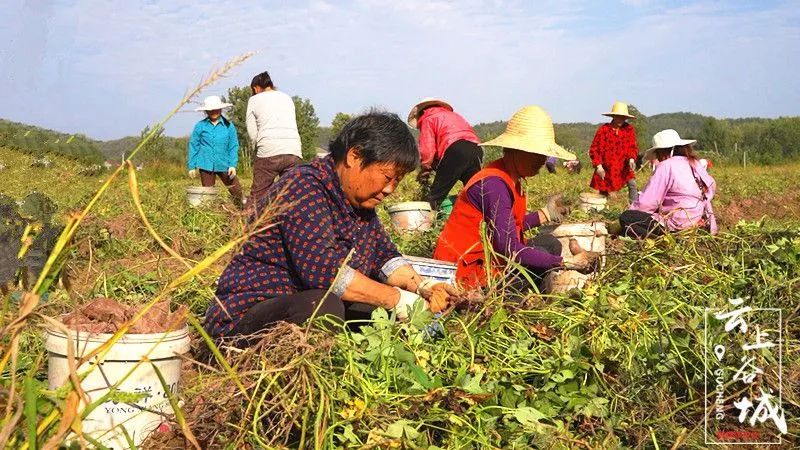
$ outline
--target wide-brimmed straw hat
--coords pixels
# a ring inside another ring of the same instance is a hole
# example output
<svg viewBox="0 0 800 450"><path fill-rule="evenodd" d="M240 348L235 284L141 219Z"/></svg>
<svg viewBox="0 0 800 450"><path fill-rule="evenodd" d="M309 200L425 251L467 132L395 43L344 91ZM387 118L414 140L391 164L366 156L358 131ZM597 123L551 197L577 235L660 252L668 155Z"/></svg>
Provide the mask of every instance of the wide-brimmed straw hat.
<svg viewBox="0 0 800 450"><path fill-rule="evenodd" d="M525 106L516 112L508 123L505 132L492 140L479 144L483 146L496 146L569 160L576 159L576 156L556 143L554 129L551 117L540 106Z"/></svg>
<svg viewBox="0 0 800 450"><path fill-rule="evenodd" d="M656 133L653 137L652 144L653 146L645 152L644 157L646 159L653 159L656 149L662 149L671 148L677 146L682 146L696 143L696 140L682 139L674 129L666 129Z"/></svg>
<svg viewBox="0 0 800 450"><path fill-rule="evenodd" d="M209 96L204 99L203 104L199 107L194 110L197 111L205 111L216 110L225 108L233 106L233 105L229 103L223 102L219 96Z"/></svg>
<svg viewBox="0 0 800 450"><path fill-rule="evenodd" d="M412 107L408 115L407 122L412 128L416 128L419 112L425 108L432 106L441 106L446 108L451 111L453 111L453 107L445 101L437 98L431 97L426 97L418 102L415 106Z"/></svg>
<svg viewBox="0 0 800 450"><path fill-rule="evenodd" d="M621 102L615 102L612 107L610 112L603 113L601 114L610 117L617 116L621 116L626 117L631 119L635 119L636 117L630 114L628 108L628 104Z"/></svg>

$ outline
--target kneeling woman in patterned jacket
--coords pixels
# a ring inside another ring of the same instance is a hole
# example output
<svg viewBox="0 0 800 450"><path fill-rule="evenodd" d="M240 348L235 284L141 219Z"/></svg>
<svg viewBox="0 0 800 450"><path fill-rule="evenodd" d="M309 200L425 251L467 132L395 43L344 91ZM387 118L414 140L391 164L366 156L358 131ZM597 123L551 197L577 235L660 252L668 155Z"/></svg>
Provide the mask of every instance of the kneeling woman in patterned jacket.
<svg viewBox="0 0 800 450"><path fill-rule="evenodd" d="M330 156L317 159L288 173L271 187L264 202L277 197L283 206L274 221L276 225L254 234L221 274L216 293L219 301L212 303L207 313L205 326L213 337L252 335L279 321L301 324L313 316L331 315L343 320L368 319L371 311L378 307L394 310L401 320L407 317L408 309L418 301L435 313L446 307L449 296L456 295L455 289L448 284L424 281L401 255L386 233L375 212L375 207L394 191L404 176L418 167L419 155L414 138L404 123L395 114L371 112L350 121L330 145Z"/></svg>

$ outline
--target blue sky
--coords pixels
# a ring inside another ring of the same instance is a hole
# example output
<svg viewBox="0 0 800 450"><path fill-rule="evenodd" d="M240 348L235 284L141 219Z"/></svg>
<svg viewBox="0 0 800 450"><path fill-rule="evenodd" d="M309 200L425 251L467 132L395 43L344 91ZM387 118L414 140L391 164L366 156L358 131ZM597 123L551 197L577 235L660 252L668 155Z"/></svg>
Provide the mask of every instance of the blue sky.
<svg viewBox="0 0 800 450"><path fill-rule="evenodd" d="M203 94L222 94L233 85L247 85L254 74L268 69L280 90L311 99L323 124L328 124L337 111L356 113L373 105L405 115L416 100L427 95L445 98L472 123L505 119L524 104L541 104L557 122L597 121L616 99L636 104L646 115L662 112L689 111L723 117L800 115L800 1L677 1L423 0L197 1L11 0L3 9L0 35L0 96L6 104L0 117L107 140L137 133L146 125L156 122L213 66L252 49L260 53ZM186 135L200 116L188 107L166 126L169 135Z"/></svg>

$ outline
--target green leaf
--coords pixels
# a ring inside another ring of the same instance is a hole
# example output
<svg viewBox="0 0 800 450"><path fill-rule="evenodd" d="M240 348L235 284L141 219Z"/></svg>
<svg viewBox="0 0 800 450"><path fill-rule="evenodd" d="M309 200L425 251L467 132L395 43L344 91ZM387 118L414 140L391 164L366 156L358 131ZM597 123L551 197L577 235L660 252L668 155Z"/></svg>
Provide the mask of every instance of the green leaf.
<svg viewBox="0 0 800 450"><path fill-rule="evenodd" d="M404 437L411 440L416 440L419 436L419 432L412 426L410 421L405 419L401 419L391 424L387 427L386 434L389 437L396 439L403 439Z"/></svg>
<svg viewBox="0 0 800 450"><path fill-rule="evenodd" d="M480 383L483 376L485 372L482 370L478 370L474 376L469 375L465 376L464 381L461 387L468 393L477 394L485 393L485 391L481 388Z"/></svg>
<svg viewBox="0 0 800 450"><path fill-rule="evenodd" d="M424 302L422 299L418 299L412 306L409 316L409 325L417 330L421 330L430 324L433 319L433 314L424 307Z"/></svg>
<svg viewBox="0 0 800 450"><path fill-rule="evenodd" d="M608 412L607 406L608 400L604 398L598 397L592 399L583 406L579 411L585 415L591 417L598 417L602 418L606 416Z"/></svg>
<svg viewBox="0 0 800 450"><path fill-rule="evenodd" d="M394 344L393 349L393 354L395 359L400 362L405 363L409 365L414 365L416 361L415 355L411 352L406 349L405 348L403 343L398 342Z"/></svg>
<svg viewBox="0 0 800 450"><path fill-rule="evenodd" d="M386 320L390 319L389 318L388 312L386 309L382 308L375 308L372 313L371 317L373 321Z"/></svg>
<svg viewBox="0 0 800 450"><path fill-rule="evenodd" d="M567 395L571 393L577 392L579 390L579 386L576 381L571 381L566 383L559 386L556 390L559 394L563 395Z"/></svg>
<svg viewBox="0 0 800 450"><path fill-rule="evenodd" d="M508 317L506 310L503 308L499 308L493 315L489 323L490 330L495 331L497 330L507 321Z"/></svg>
<svg viewBox="0 0 800 450"><path fill-rule="evenodd" d="M565 380L574 378L574 372L568 369L563 369L557 374L552 375L551 378L554 382L561 383L565 381Z"/></svg>
<svg viewBox="0 0 800 450"><path fill-rule="evenodd" d="M411 372L419 383L422 386L426 389L432 389L434 386L434 384L429 377L420 367L415 364L410 364L409 368Z"/></svg>
<svg viewBox="0 0 800 450"><path fill-rule="evenodd" d="M500 402L501 406L507 407L509 408L513 408L517 407L517 401L519 400L520 396L515 390L511 389L504 389L502 394L500 398Z"/></svg>
<svg viewBox="0 0 800 450"><path fill-rule="evenodd" d="M539 424L541 419L545 419L546 417L543 413L532 407L522 407L514 410L512 414L515 419L526 428L534 428Z"/></svg>
<svg viewBox="0 0 800 450"><path fill-rule="evenodd" d="M556 417L559 413L559 409L553 405L553 403L546 398L542 398L534 402L533 405L536 409L547 417Z"/></svg>
<svg viewBox="0 0 800 450"><path fill-rule="evenodd" d="M353 431L353 424L346 424L343 428L340 437L343 443L361 444L356 434Z"/></svg>
<svg viewBox="0 0 800 450"><path fill-rule="evenodd" d="M38 192L33 192L24 198L20 211L21 214L29 219L43 223L49 223L52 216L57 210L55 203L42 193Z"/></svg>

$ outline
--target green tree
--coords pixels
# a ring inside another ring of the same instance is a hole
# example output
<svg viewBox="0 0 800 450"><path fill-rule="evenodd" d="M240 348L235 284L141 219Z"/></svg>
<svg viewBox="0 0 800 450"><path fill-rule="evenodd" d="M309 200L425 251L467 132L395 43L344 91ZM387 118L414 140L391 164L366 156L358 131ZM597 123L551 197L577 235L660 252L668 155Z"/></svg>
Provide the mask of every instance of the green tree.
<svg viewBox="0 0 800 450"><path fill-rule="evenodd" d="M637 118L631 121L636 130L638 150L643 153L646 149L650 148L652 140L653 133L650 129L648 117L632 104L629 104L629 113Z"/></svg>
<svg viewBox="0 0 800 450"><path fill-rule="evenodd" d="M352 118L350 114L342 112L338 112L333 119L331 124L330 135L332 140L336 138L343 128Z"/></svg>
<svg viewBox="0 0 800 450"><path fill-rule="evenodd" d="M141 149L134 159L138 162L147 161L147 162L162 159L166 148L166 140L164 134L164 128L160 127L146 144ZM151 127L147 126L140 132L140 141L144 139L151 131Z"/></svg>
<svg viewBox="0 0 800 450"><path fill-rule="evenodd" d="M249 138L246 127L246 114L248 101L252 94L250 86L242 87L235 86L228 89L227 95L223 97L223 101L233 104L233 106L227 110L226 117L233 123L236 128L239 142L239 166L245 169L249 169L254 161L255 154L255 150Z"/></svg>
<svg viewBox="0 0 800 450"><path fill-rule="evenodd" d="M697 137L698 141L698 147L705 151L715 151L728 154L733 152L733 137L730 131L731 127L727 122L718 120L714 118L706 118Z"/></svg>
<svg viewBox="0 0 800 450"><path fill-rule="evenodd" d="M314 107L309 99L304 99L298 96L292 96L295 105L296 121L301 141L303 158L307 161L313 159L316 155L316 142L319 124L319 120L316 115Z"/></svg>

